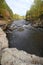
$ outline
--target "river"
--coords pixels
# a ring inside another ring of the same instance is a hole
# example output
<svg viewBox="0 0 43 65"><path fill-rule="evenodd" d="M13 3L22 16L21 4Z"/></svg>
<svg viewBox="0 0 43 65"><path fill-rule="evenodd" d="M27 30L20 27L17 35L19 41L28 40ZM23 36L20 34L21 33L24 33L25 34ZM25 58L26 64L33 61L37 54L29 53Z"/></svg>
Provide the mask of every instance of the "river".
<svg viewBox="0 0 43 65"><path fill-rule="evenodd" d="M30 23L24 20L17 20L19 21L14 21L10 26L10 28L14 29L12 31L8 30L6 31L11 32L7 34L7 36L9 40L9 47L13 48L17 48L17 49L26 51L27 53L36 54L38 56L43 56L43 29L41 28L36 28L32 27Z"/></svg>

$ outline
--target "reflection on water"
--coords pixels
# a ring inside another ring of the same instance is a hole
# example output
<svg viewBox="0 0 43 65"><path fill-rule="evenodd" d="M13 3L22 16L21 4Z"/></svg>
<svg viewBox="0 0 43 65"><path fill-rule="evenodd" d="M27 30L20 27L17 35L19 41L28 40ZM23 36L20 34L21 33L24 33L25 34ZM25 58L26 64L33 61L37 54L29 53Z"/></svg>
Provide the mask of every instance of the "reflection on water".
<svg viewBox="0 0 43 65"><path fill-rule="evenodd" d="M9 43L10 48L11 47L15 47L19 49L19 50L23 50L29 53L34 54L41 56L43 56L43 29L39 29L33 28L30 24L28 25L24 25L25 23L26 22L22 20L18 22L18 21L13 22L12 26L13 24L13 27L16 23L17 29L15 31L14 29L10 35L10 33L6 35L8 35ZM19 26L20 24L20 28ZM19 23L20 22L22 23ZM22 30L22 31L21 32L21 30Z"/></svg>

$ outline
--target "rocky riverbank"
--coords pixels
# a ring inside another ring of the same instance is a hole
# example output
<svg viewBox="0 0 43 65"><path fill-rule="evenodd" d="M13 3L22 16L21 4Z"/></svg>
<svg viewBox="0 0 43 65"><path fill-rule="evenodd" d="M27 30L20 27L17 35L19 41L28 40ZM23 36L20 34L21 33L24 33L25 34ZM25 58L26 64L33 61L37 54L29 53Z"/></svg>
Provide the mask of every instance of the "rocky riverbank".
<svg viewBox="0 0 43 65"><path fill-rule="evenodd" d="M5 31L4 33L3 31L0 27L0 64L3 65L43 65L43 57L36 56L36 55L29 54L22 50L21 51L15 48L8 48L9 44L8 46L8 39L6 37Z"/></svg>
<svg viewBox="0 0 43 65"><path fill-rule="evenodd" d="M41 20L40 19L33 21L33 22L32 26L38 28L43 28L43 19Z"/></svg>

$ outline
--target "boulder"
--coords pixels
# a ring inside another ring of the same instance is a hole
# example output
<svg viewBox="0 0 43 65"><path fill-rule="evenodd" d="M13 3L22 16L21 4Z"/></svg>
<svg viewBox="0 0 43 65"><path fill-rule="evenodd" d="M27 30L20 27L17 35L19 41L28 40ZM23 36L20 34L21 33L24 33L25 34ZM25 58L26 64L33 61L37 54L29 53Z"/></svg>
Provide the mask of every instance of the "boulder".
<svg viewBox="0 0 43 65"><path fill-rule="evenodd" d="M0 50L4 48L8 47L8 41L6 37L6 35L0 27Z"/></svg>
<svg viewBox="0 0 43 65"><path fill-rule="evenodd" d="M8 41L6 37L6 35L0 27L0 61L1 59L2 53L2 49L9 47L8 46Z"/></svg>
<svg viewBox="0 0 43 65"><path fill-rule="evenodd" d="M43 65L43 58L33 55L29 54L24 51L20 50L15 49L17 48L8 48L4 49L2 54L1 65Z"/></svg>

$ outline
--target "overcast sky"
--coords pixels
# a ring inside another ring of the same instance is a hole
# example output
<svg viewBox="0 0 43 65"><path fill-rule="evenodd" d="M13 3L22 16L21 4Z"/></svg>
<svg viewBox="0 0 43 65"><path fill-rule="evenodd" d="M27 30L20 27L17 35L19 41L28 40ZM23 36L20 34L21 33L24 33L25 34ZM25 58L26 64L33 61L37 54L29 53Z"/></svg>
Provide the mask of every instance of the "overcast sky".
<svg viewBox="0 0 43 65"><path fill-rule="evenodd" d="M31 6L32 5L34 0L6 0L7 4L9 5L13 12L14 13L20 14L21 15L25 15L27 10L29 10Z"/></svg>

